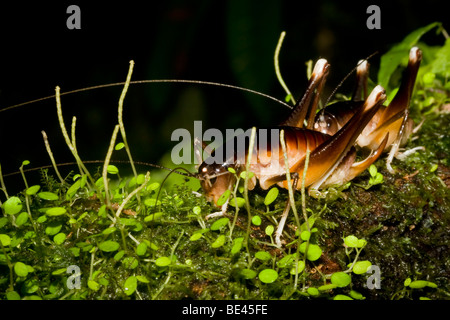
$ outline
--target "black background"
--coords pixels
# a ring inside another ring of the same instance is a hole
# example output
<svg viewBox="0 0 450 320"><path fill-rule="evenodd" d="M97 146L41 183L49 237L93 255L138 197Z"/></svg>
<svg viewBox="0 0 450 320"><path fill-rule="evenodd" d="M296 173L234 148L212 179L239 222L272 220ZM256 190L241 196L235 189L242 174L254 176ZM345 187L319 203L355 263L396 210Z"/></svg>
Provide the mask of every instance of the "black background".
<svg viewBox="0 0 450 320"><path fill-rule="evenodd" d="M412 31L435 21L442 21L447 28L448 13L443 1L430 0L420 3L402 0L348 2L328 1L157 1L137 2L123 1L97 2L88 1L44 3L38 2L17 2L0 4L0 110L16 104L54 94L55 85L60 86L62 92L95 85L124 81L127 74L129 59L136 62L133 80L154 79L196 79L237 85L260 91L283 100L285 94L276 78L273 65L273 55L281 30L288 32L280 56L281 71L286 82L297 98L302 94L306 84L305 62L310 59L327 58L332 68L325 91L329 94L359 60L377 51L381 54L371 59L371 78L375 80L380 55ZM212 127L222 129L273 125L289 112L287 108L264 98L230 89L183 84L132 85L126 98L124 119L129 141L135 160L157 162L176 143L170 141L171 132L177 128L192 129L194 120L203 120L203 130ZM54 99L0 112L0 161L4 173L16 171L23 160L31 160L31 167L49 164L40 130L46 130L58 163L73 160L64 142L58 125ZM77 115L77 143L82 159L104 159L112 131L117 120L117 103L122 88L118 86L69 95L62 97L63 111L68 129L73 115ZM381 10L381 30L368 30L366 8L371 4L378 4ZM81 8L81 30L68 30L66 9L73 3ZM347 81L340 90L349 93L351 81ZM431 43L438 40L429 35Z"/></svg>

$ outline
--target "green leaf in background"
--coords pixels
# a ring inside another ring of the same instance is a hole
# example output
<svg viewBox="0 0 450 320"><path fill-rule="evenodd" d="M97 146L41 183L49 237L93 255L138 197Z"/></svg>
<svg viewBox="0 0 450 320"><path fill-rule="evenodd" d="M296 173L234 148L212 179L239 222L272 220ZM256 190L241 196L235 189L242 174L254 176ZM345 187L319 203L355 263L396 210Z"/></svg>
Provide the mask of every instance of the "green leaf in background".
<svg viewBox="0 0 450 320"><path fill-rule="evenodd" d="M6 214L13 215L21 211L22 207L22 203L20 199L17 197L13 196L3 203L3 206L2 206Z"/></svg>
<svg viewBox="0 0 450 320"><path fill-rule="evenodd" d="M446 39L445 45L441 47L436 53L435 58L432 63L432 67L431 70L432 74L441 74L444 78L448 78L450 75L450 39Z"/></svg>
<svg viewBox="0 0 450 320"><path fill-rule="evenodd" d="M389 81L391 76L394 72L398 66L402 64L402 62L407 61L409 55L409 51L419 40L423 35L432 29L440 26L442 24L438 22L435 22L428 25L418 29L414 31L404 38L403 41L395 45L386 53L381 57L380 68L378 74L378 84L382 85L387 91L389 87Z"/></svg>

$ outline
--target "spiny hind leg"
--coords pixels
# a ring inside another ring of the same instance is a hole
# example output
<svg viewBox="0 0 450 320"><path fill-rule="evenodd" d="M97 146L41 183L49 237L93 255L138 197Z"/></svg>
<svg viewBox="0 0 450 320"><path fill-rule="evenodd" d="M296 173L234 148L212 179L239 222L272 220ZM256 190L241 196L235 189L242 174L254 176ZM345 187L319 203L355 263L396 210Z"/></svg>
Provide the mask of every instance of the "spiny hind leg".
<svg viewBox="0 0 450 320"><path fill-rule="evenodd" d="M391 164L394 158L398 159L402 161L412 154L419 150L425 150L425 147L421 146L406 150L407 151L401 152L399 150L401 145L406 142L404 138L409 136L409 132L417 132L420 128L423 123L423 121L415 128L413 130L412 125L413 125L412 120L409 119L409 111L405 109L405 114L397 137L393 143L388 155L386 162L386 166L389 172L392 174L396 171L392 168Z"/></svg>

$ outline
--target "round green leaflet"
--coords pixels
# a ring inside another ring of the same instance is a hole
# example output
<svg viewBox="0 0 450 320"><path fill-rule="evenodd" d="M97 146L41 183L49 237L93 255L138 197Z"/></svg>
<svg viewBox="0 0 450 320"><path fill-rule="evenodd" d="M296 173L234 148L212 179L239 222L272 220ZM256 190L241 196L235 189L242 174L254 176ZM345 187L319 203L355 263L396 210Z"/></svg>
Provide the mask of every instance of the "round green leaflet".
<svg viewBox="0 0 450 320"><path fill-rule="evenodd" d="M7 300L19 300L21 299L19 293L15 291L10 291L6 293Z"/></svg>
<svg viewBox="0 0 450 320"><path fill-rule="evenodd" d="M36 194L39 190L40 189L40 185L34 185L30 187L26 190L26 194L28 195L32 195Z"/></svg>
<svg viewBox="0 0 450 320"><path fill-rule="evenodd" d="M13 215L21 211L22 207L22 203L20 199L18 197L12 196L14 197L10 197L7 201L4 202L2 206L6 214Z"/></svg>
<svg viewBox="0 0 450 320"><path fill-rule="evenodd" d="M98 245L99 249L105 252L113 252L119 249L120 246L118 242L110 240L108 240L103 242Z"/></svg>
<svg viewBox="0 0 450 320"><path fill-rule="evenodd" d="M165 256L161 257L159 257L155 262L156 265L162 267L164 267L170 265L172 261L171 260L169 257Z"/></svg>
<svg viewBox="0 0 450 320"><path fill-rule="evenodd" d="M137 287L137 280L136 276L132 276L128 277L124 284L124 290L126 294L127 295L129 296L133 294L135 291Z"/></svg>
<svg viewBox="0 0 450 320"><path fill-rule="evenodd" d="M0 234L0 240L3 246L5 246L5 247L10 245L11 241L11 239L8 235L4 234Z"/></svg>
<svg viewBox="0 0 450 320"><path fill-rule="evenodd" d="M263 269L258 275L259 279L264 283L272 283L277 280L278 276L278 274L276 270L270 269Z"/></svg>
<svg viewBox="0 0 450 320"><path fill-rule="evenodd" d="M124 143L122 142L118 143L117 143L115 147L116 152L117 151L120 150L125 147Z"/></svg>
<svg viewBox="0 0 450 320"><path fill-rule="evenodd" d="M348 247L357 247L358 245L358 241L359 239L355 236L351 235L344 238L344 244Z"/></svg>
<svg viewBox="0 0 450 320"><path fill-rule="evenodd" d="M353 269L353 273L358 274L363 274L367 272L368 268L372 265L370 261L366 260L362 261L358 261L354 264Z"/></svg>
<svg viewBox="0 0 450 320"><path fill-rule="evenodd" d="M219 230L223 227L228 224L229 220L230 219L225 217L217 220L211 225L210 230L215 231Z"/></svg>
<svg viewBox="0 0 450 320"><path fill-rule="evenodd" d="M20 262L16 262L14 266L14 270L17 275L17 276L22 277L26 277L28 274L28 268L24 263Z"/></svg>
<svg viewBox="0 0 450 320"><path fill-rule="evenodd" d="M351 280L351 277L347 274L343 272L336 272L332 274L331 279L332 284L334 284L339 287L345 287L350 284Z"/></svg>
<svg viewBox="0 0 450 320"><path fill-rule="evenodd" d="M100 284L97 282L93 280L88 280L88 286L91 290L96 291L98 291L100 288Z"/></svg>
<svg viewBox="0 0 450 320"><path fill-rule="evenodd" d="M21 212L17 217L16 222L17 226L20 226L25 224L28 220L28 213L26 212Z"/></svg>
<svg viewBox="0 0 450 320"><path fill-rule="evenodd" d="M64 242L66 238L66 234L64 233L58 233L58 234L54 236L53 240L56 244L60 245Z"/></svg>
<svg viewBox="0 0 450 320"><path fill-rule="evenodd" d="M274 187L270 189L266 196L264 200L264 204L267 206L271 204L278 196L279 192L278 188Z"/></svg>
<svg viewBox="0 0 450 320"><path fill-rule="evenodd" d="M304 271L305 267L305 262L303 260L299 260L298 262L297 273L298 274L302 273ZM291 267L290 273L291 275L295 275L296 274L296 270L295 265L292 269Z"/></svg>
<svg viewBox="0 0 450 320"><path fill-rule="evenodd" d="M212 248L218 248L224 245L226 240L226 239L225 235L220 235L211 245Z"/></svg>
<svg viewBox="0 0 450 320"><path fill-rule="evenodd" d="M49 208L46 212L47 215L50 216L58 216L62 215L66 213L66 209L63 207L52 207L54 208Z"/></svg>
<svg viewBox="0 0 450 320"><path fill-rule="evenodd" d="M263 261L267 261L271 259L272 258L271 254L265 251L259 251L255 253L255 257L260 260Z"/></svg>
<svg viewBox="0 0 450 320"><path fill-rule="evenodd" d="M59 199L58 195L57 195L54 193L46 191L42 192L40 192L38 193L38 197L44 200L52 201L57 200Z"/></svg>
<svg viewBox="0 0 450 320"><path fill-rule="evenodd" d="M313 244L309 244L307 255L307 259L311 261L315 261L319 259L321 257L322 253L322 252L321 248L317 245ZM305 242L303 242L300 246L299 248L301 253L305 253L307 243Z"/></svg>
<svg viewBox="0 0 450 320"><path fill-rule="evenodd" d="M145 242L141 242L137 247L136 249L136 253L138 256L142 256L146 254L147 248L147 244Z"/></svg>
<svg viewBox="0 0 450 320"><path fill-rule="evenodd" d="M353 300L352 298L346 295L339 294L337 295L332 299L335 300Z"/></svg>
<svg viewBox="0 0 450 320"><path fill-rule="evenodd" d="M253 223L256 227L257 226L261 225L262 221L260 216L259 215L255 215L254 217L253 215L251 222L252 220L252 225Z"/></svg>
<svg viewBox="0 0 450 320"><path fill-rule="evenodd" d="M231 193L231 192L228 188L219 198L217 201L217 206L222 206L228 199Z"/></svg>
<svg viewBox="0 0 450 320"><path fill-rule="evenodd" d="M265 229L265 234L269 236L271 236L273 234L274 230L274 226L272 225L268 225Z"/></svg>
<svg viewBox="0 0 450 320"><path fill-rule="evenodd" d="M110 175L111 174L115 175L119 173L119 170L116 166L112 165L108 165L107 167L107 171Z"/></svg>
<svg viewBox="0 0 450 320"><path fill-rule="evenodd" d="M254 270L248 269L242 269L240 272L240 273L243 277L243 278L248 280L251 279L255 278L257 274Z"/></svg>

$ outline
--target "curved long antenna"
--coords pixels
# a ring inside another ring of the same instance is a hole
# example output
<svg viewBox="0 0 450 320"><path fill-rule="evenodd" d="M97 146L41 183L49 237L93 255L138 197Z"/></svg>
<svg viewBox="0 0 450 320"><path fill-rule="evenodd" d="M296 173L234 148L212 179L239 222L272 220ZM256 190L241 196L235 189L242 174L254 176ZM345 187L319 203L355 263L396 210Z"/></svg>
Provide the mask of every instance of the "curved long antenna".
<svg viewBox="0 0 450 320"><path fill-rule="evenodd" d="M267 94L262 93L255 90L250 89L233 85L207 81L195 80L164 79L159 79L157 80L137 80L128 82L131 84L137 84L160 83L179 83L194 84L216 86L234 89L249 92L272 100L291 109L293 107L286 103ZM123 86L126 82L119 82L117 83L113 83L93 86L80 89L77 89L61 93L60 92L60 96L67 95L80 92L103 88L118 86ZM55 98L55 94L50 96L44 97L25 102L7 107L0 110L2 112L23 106L34 103Z"/></svg>
<svg viewBox="0 0 450 320"><path fill-rule="evenodd" d="M358 66L364 62L365 61L367 61L375 55L378 54L378 51L376 51L364 59L360 60L358 64L345 76L332 92L327 99L324 105L324 107L326 107L331 99L335 94L337 91L347 79L351 74L357 70Z"/></svg>
<svg viewBox="0 0 450 320"><path fill-rule="evenodd" d="M200 179L197 173L190 173L187 169L180 167L173 169L165 167L160 165L139 161L134 161L135 164L139 165L148 166L169 171L175 173L192 178ZM31 168L23 170L24 173L53 167L53 165L47 165L38 167L34 168ZM87 160L82 163L91 164L100 163L104 163L104 160ZM57 166L67 166L76 165L76 162L69 162L65 163L57 164ZM111 160L110 163L129 163L129 160ZM3 177L13 176L22 172L19 171L10 173L4 174L3 173ZM177 171L181 169L187 172Z"/></svg>

